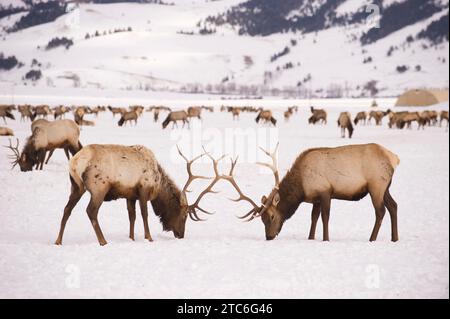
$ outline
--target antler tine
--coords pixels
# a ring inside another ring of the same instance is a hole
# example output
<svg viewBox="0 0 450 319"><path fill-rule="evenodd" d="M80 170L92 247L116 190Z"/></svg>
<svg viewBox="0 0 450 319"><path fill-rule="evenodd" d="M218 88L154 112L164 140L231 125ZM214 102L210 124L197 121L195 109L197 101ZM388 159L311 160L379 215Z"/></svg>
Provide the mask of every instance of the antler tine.
<svg viewBox="0 0 450 319"><path fill-rule="evenodd" d="M11 166L12 165L11 169L12 169L18 164L20 156L20 153L18 149L19 147L19 141L17 137L16 140L16 146L13 146L10 138L9 141L9 146L3 146L12 150L14 154L6 156L10 159L14 161L10 162Z"/></svg>
<svg viewBox="0 0 450 319"><path fill-rule="evenodd" d="M253 218L257 217L259 211L260 211L261 207L258 206L251 198L247 196L242 192L234 178L233 173L237 163L238 159L238 157L234 158L236 159L231 159L231 167L228 175L222 175L221 178L229 182L235 189L239 195L239 197L235 199L229 199L235 202L244 201L246 201L250 203L253 207L250 212L242 216L238 216L238 218L243 219L244 219L251 215L252 216L248 221L252 220Z"/></svg>
<svg viewBox="0 0 450 319"><path fill-rule="evenodd" d="M272 164L258 162L257 164L263 166L267 167L272 170L275 180L275 187L279 187L278 186L280 182L278 168L278 163L276 155L278 150L279 144L278 142L277 144L274 151L271 153L261 147L260 148L262 151L272 159Z"/></svg>
<svg viewBox="0 0 450 319"><path fill-rule="evenodd" d="M188 175L188 179L182 191L184 193L190 192L188 189L189 185L196 179L209 179L209 177L194 175L192 172L192 165L195 161L199 159L205 155L205 153L203 153L195 157L191 160L188 160L188 159L181 151L178 145L176 145L177 147L178 152L182 158L186 161L186 167Z"/></svg>
<svg viewBox="0 0 450 319"><path fill-rule="evenodd" d="M189 208L190 209L190 213L196 217L197 221L202 220L204 220L198 217L195 210L197 209L206 214L212 215L213 213L207 211L200 207L199 204L204 195L208 193L218 193L212 189L218 181L219 182L222 177L219 172L218 167L218 163L227 155L222 155L220 158L216 159L207 152L203 146L204 154L207 156L212 160L215 176L212 181L206 188L206 189L201 192L196 200Z"/></svg>

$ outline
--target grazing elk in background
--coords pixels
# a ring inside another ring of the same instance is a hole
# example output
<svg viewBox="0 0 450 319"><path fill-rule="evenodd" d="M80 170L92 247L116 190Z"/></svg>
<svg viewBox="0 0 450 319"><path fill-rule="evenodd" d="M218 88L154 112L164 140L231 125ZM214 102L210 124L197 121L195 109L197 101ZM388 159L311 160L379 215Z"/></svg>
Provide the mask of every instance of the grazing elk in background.
<svg viewBox="0 0 450 319"><path fill-rule="evenodd" d="M276 126L277 121L273 116L271 111L269 110L261 110L258 115L255 119L256 123L259 123L259 121L264 121L264 123L270 123L274 126Z"/></svg>
<svg viewBox="0 0 450 319"><path fill-rule="evenodd" d="M201 120L201 117L202 107L188 107L187 112L187 116L190 118L199 118L197 119Z"/></svg>
<svg viewBox="0 0 450 319"><path fill-rule="evenodd" d="M183 126L182 126L184 129L184 125L187 123L189 129L189 122L188 115L186 111L182 110L183 111L174 111L170 112L162 124L162 128L165 129L171 121L172 122L173 122L172 128L174 128L174 126L177 126L178 128L177 121L181 121L183 122Z"/></svg>
<svg viewBox="0 0 450 319"><path fill-rule="evenodd" d="M378 126L382 125L382 120L385 115L389 113L381 111L380 111L370 111L369 114L368 123L371 124L371 120L373 119L375 120L375 124Z"/></svg>
<svg viewBox="0 0 450 319"><path fill-rule="evenodd" d="M69 108L65 107L67 106L60 105L54 109L54 119L61 119L65 117L65 113L69 112Z"/></svg>
<svg viewBox="0 0 450 319"><path fill-rule="evenodd" d="M0 105L0 117L2 117L5 124L6 124L6 118L11 118L9 119L15 120L15 118L13 114L12 113L12 109L13 111L12 105Z"/></svg>
<svg viewBox="0 0 450 319"><path fill-rule="evenodd" d="M108 106L107 108L112 112L114 118L116 115L117 114L121 115L126 112L127 112L127 110L123 108L115 107Z"/></svg>
<svg viewBox="0 0 450 319"><path fill-rule="evenodd" d="M186 194L191 183L196 179L203 179L207 177L193 175L191 165L205 154L202 154L189 161L179 150L179 154L187 161L188 180L181 191L157 161L153 153L144 146L100 145L93 144L85 147L69 161L70 171L71 193L62 218L59 234L55 244L61 245L66 223L72 211L86 190L90 193L91 197L86 211L93 227L100 245L107 244L100 227L97 217L102 202L126 198L130 224L129 237L134 241L134 227L136 215L135 207L138 200L144 225L145 239L152 241L148 223L148 216L147 201L151 202L154 212L159 218L164 231L172 231L176 238L184 238L186 221L188 216L195 221L201 220L197 214L197 209L205 213L211 214L198 206L204 194L212 192L213 182L201 193L193 204L189 205Z"/></svg>
<svg viewBox="0 0 450 319"><path fill-rule="evenodd" d="M122 126L128 122L129 121L134 121L135 125L137 125L137 120L139 115L138 115L137 111L133 110L134 111L129 111L125 113L123 113L119 121L118 122L118 126Z"/></svg>
<svg viewBox="0 0 450 319"><path fill-rule="evenodd" d="M144 111L144 107L139 105L129 106L130 111L132 111L136 112L137 116L140 117Z"/></svg>
<svg viewBox="0 0 450 319"><path fill-rule="evenodd" d="M376 221L369 241L375 242L387 207L391 218L391 241L398 241L397 216L397 204L392 197L389 190L394 172L400 161L398 156L378 144L364 144L362 145L351 145L333 148L317 148L306 150L298 156L290 170L286 174L284 178L280 181L277 165L276 153L277 149L272 153L262 150L272 158L272 164L262 163L273 171L275 179L275 186L267 197L263 195L261 205L257 205L252 199L242 193L233 176L233 172L237 159L232 162L230 173L222 178L229 181L239 194L239 198L233 201L248 201L253 207L250 212L240 217L249 221L260 216L265 226L266 240L272 240L279 234L285 221L294 214L301 203L305 202L313 204L309 239L314 239L316 227L319 216L322 216L323 231L323 241L329 241L328 227L331 199L358 201L370 194L375 211Z"/></svg>
<svg viewBox="0 0 450 319"><path fill-rule="evenodd" d="M12 129L5 127L0 127L0 136L14 136L14 133Z"/></svg>
<svg viewBox="0 0 450 319"><path fill-rule="evenodd" d="M315 108L311 106L310 108L312 115L308 120L309 125L310 124L314 124L318 123L327 124L327 112L323 109L315 109Z"/></svg>
<svg viewBox="0 0 450 319"><path fill-rule="evenodd" d="M26 104L24 105L20 105L18 106L18 110L21 115L20 122L24 121L28 118L31 122L32 120L33 122L34 118L31 105Z"/></svg>
<svg viewBox="0 0 450 319"><path fill-rule="evenodd" d="M345 138L345 131L347 128L348 132L348 137L351 138L354 130L352 123L351 116L349 112L342 112L339 117L337 122L339 127L341 128L341 137L344 138Z"/></svg>
<svg viewBox="0 0 450 319"><path fill-rule="evenodd" d="M27 140L21 154L19 151L19 141L17 138L17 143L15 147L12 146L11 141L8 147L13 151L12 160L13 158L12 167L13 169L19 163L20 171L31 171L36 164L36 168L42 170L44 164L46 152L49 151L48 159L50 158L54 150L58 148L66 149L66 147L73 156L82 148L79 138L80 131L78 126L73 120L57 120L52 122L35 124L32 134Z"/></svg>
<svg viewBox="0 0 450 319"><path fill-rule="evenodd" d="M365 125L366 125L367 117L367 112L363 111L359 112L358 112L354 120L354 124L356 125L360 122L361 122Z"/></svg>
<svg viewBox="0 0 450 319"><path fill-rule="evenodd" d="M449 125L449 111L444 111L446 110L442 111L441 110L440 116L439 125L442 126L442 122L445 121L447 121L447 128Z"/></svg>
<svg viewBox="0 0 450 319"><path fill-rule="evenodd" d="M47 116L52 114L50 107L47 105L37 105L39 106L35 106L33 112L33 118L37 118L41 116L44 118L47 118Z"/></svg>
<svg viewBox="0 0 450 319"><path fill-rule="evenodd" d="M242 108L238 107L230 107L228 111L232 113L232 116L233 120L239 120L240 114L242 110Z"/></svg>
<svg viewBox="0 0 450 319"><path fill-rule="evenodd" d="M293 110L290 106L290 108L284 112L284 118L286 122L288 122L290 117L293 115L294 111L294 108Z"/></svg>

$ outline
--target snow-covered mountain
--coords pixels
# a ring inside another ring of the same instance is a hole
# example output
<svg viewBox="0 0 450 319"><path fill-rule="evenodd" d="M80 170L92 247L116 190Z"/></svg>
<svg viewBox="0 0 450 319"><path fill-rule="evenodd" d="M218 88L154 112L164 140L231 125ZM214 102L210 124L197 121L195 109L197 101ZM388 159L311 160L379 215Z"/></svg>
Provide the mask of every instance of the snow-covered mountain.
<svg viewBox="0 0 450 319"><path fill-rule="evenodd" d="M1 0L0 5L0 89L26 86L36 90L43 87L136 90L161 90L249 95L276 95L334 97L395 95L408 88L425 87L443 88L449 86L448 0L388 0L384 1L332 0L305 1L301 0L146 0L124 1L106 0L84 1L61 1Z"/></svg>

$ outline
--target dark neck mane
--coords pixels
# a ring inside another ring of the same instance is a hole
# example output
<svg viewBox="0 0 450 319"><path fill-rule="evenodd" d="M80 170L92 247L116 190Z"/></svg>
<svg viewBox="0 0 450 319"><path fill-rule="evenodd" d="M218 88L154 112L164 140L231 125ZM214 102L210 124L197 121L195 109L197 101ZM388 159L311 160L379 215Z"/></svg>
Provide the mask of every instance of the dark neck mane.
<svg viewBox="0 0 450 319"><path fill-rule="evenodd" d="M300 179L296 178L297 173L295 169L290 169L280 183L279 189L280 201L278 205L278 210L281 216L285 220L289 219L295 212L303 199L303 192L302 187L300 183Z"/></svg>
<svg viewBox="0 0 450 319"><path fill-rule="evenodd" d="M158 169L162 177L159 194L155 199L151 201L152 206L155 213L160 219L164 230L170 230L170 221L175 217L181 212L181 192L179 189L171 179L165 172L162 167L158 163Z"/></svg>

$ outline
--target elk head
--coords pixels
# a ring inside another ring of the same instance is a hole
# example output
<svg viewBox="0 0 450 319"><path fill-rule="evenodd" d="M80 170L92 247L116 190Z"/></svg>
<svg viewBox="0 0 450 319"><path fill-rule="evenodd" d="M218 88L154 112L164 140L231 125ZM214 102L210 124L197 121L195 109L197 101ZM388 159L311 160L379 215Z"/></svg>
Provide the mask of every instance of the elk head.
<svg viewBox="0 0 450 319"><path fill-rule="evenodd" d="M14 153L8 156L12 160L11 164L12 164L11 170L17 165L19 165L21 171L25 172L26 171L31 171L36 163L36 158L31 149L32 147L31 143L27 143L21 155L19 149L19 141L20 140L16 139L16 146L12 145L11 138L9 141L9 146L4 146L9 149Z"/></svg>
<svg viewBox="0 0 450 319"><path fill-rule="evenodd" d="M197 160L206 155L210 156L205 152L189 161L182 152L177 145L178 152L182 158L186 161L186 167L188 175L188 178L181 192L180 202L181 210L177 217L172 220L170 227L174 234L175 238L183 238L185 231L185 224L188 216L194 221L204 221L204 219L200 218L197 213L197 210L210 215L212 214L199 206L199 204L204 195L208 193L216 193L212 189L219 180L217 176L213 180L199 195L193 204L189 205L187 198L187 193L190 192L189 187L192 182L197 179L212 179L204 176L194 175L192 171L192 164ZM216 173L218 168L215 168Z"/></svg>

